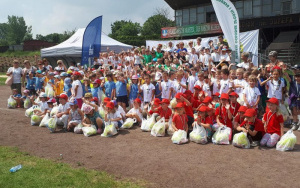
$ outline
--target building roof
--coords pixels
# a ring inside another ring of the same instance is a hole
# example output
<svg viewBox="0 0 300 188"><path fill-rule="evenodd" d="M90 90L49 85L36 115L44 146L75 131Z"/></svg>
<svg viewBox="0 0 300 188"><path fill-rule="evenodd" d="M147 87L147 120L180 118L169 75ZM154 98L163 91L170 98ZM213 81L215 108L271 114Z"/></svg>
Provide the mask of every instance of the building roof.
<svg viewBox="0 0 300 188"><path fill-rule="evenodd" d="M172 9L176 10L181 9L185 7L193 6L203 4L211 4L211 0L165 0L165 1ZM233 1L237 1L235 0L230 0Z"/></svg>

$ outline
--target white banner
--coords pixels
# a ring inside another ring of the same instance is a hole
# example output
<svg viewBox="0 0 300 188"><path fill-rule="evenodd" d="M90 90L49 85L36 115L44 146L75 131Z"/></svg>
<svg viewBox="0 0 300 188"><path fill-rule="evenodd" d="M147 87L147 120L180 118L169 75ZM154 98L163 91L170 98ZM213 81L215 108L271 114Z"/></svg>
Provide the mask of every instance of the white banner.
<svg viewBox="0 0 300 188"><path fill-rule="evenodd" d="M258 52L258 42L259 30L251 30L253 31L244 32L240 33L240 45L242 49L243 52L250 52L253 54L252 61L255 66L258 66L258 56L257 58ZM146 46L150 46L150 50L153 47L157 47L158 44L162 44L162 49L164 50L168 48L168 43L171 41L173 44L173 46L181 42L184 42L186 48L188 47L188 43L189 41L193 41L195 47L196 43L196 39L189 39L185 40L173 40L157 41L147 40L146 42ZM202 38L201 44L204 48L208 46L208 42L209 40L213 40L215 45L218 43L218 39L216 35L215 37Z"/></svg>
<svg viewBox="0 0 300 188"><path fill-rule="evenodd" d="M211 0L217 17L218 21L227 40L229 45L233 51L235 51L236 56L235 57L235 62L239 62L240 56L240 50L239 23L239 18L236 9L230 0Z"/></svg>

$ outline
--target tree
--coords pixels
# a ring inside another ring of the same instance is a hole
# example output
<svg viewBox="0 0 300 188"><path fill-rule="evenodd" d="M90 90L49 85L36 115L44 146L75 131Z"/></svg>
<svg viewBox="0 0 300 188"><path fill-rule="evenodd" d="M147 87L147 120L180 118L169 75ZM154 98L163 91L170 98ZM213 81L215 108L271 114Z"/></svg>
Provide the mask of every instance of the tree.
<svg viewBox="0 0 300 188"><path fill-rule="evenodd" d="M42 34L37 34L36 37L37 40L39 40L55 43L60 43L66 40L75 33L75 29L71 31L65 31L62 33L52 33L45 36L41 35Z"/></svg>
<svg viewBox="0 0 300 188"><path fill-rule="evenodd" d="M140 33L141 27L139 23L134 23L130 21L120 20L122 21L116 21L112 24L111 25L111 34L108 35L112 37L112 38L116 38L118 36L136 36Z"/></svg>
<svg viewBox="0 0 300 188"><path fill-rule="evenodd" d="M5 23L0 23L0 44L1 46L5 46L8 45L7 36L7 24Z"/></svg>
<svg viewBox="0 0 300 188"><path fill-rule="evenodd" d="M175 25L174 21L171 20L166 17L165 15L161 14L157 14L148 18L143 25L141 32L141 33L143 36L152 35L159 35L160 37L161 32L161 28L166 27L174 26Z"/></svg>
<svg viewBox="0 0 300 188"><path fill-rule="evenodd" d="M7 35L6 33L7 39L9 44L21 44L21 42L23 42L25 35L30 36L31 34L31 26L28 27L23 17L12 16L8 16L7 29Z"/></svg>

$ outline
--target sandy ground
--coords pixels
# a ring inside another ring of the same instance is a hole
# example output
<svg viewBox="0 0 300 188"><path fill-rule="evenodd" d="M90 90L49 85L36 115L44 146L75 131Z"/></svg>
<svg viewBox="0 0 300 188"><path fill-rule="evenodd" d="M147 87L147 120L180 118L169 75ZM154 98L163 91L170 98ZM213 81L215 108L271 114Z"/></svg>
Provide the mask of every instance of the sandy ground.
<svg viewBox="0 0 300 188"><path fill-rule="evenodd" d="M282 152L278 151L274 148L270 149L257 147L249 150L235 148L231 145L221 146L211 144L203 145L192 143L181 145L172 144L170 137L164 137L158 138L150 136L150 132L143 132L138 128L121 131L119 135L111 138L103 138L99 135L90 137L86 137L72 133L64 133L60 132L52 134L45 128L31 126L29 118L24 116L24 109L6 109L7 99L10 93L10 89L6 86L0 86L0 125L1 129L0 134L0 145L5 146L17 146L23 151L29 152L30 154L50 159L59 160L60 154L64 155L62 161L69 163L75 166L81 165L88 168L104 171L114 174L118 178L127 178L140 180L148 182L150 187L230 187L234 186L241 187L299 187L300 169L300 131L295 132L298 138L297 144L294 151L288 152Z"/></svg>

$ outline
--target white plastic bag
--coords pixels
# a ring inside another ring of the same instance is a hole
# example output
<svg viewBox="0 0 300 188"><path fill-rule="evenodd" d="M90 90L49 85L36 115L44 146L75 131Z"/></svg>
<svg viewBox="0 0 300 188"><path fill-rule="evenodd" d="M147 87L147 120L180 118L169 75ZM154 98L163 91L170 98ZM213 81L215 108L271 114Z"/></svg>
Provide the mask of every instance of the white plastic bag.
<svg viewBox="0 0 300 188"><path fill-rule="evenodd" d="M241 148L249 149L250 147L250 143L248 137L247 139L247 134L244 132L239 132L241 133L236 133L233 138L233 143L232 141L233 146Z"/></svg>
<svg viewBox="0 0 300 188"><path fill-rule="evenodd" d="M105 117L105 111L103 107L101 106L100 106L99 110L98 110L101 117L102 118L104 119Z"/></svg>
<svg viewBox="0 0 300 188"><path fill-rule="evenodd" d="M286 106L284 104L280 103L279 106L279 111L283 116L284 121L288 119L287 118L289 115L289 113Z"/></svg>
<svg viewBox="0 0 300 188"><path fill-rule="evenodd" d="M49 113L46 113L46 114L42 120L39 126L42 127L46 127L46 125L47 125L50 118Z"/></svg>
<svg viewBox="0 0 300 188"><path fill-rule="evenodd" d="M78 134L82 134L84 132L82 131L83 125L81 123L79 124L75 127L74 128L74 133Z"/></svg>
<svg viewBox="0 0 300 188"><path fill-rule="evenodd" d="M206 144L207 142L207 134L205 128L202 126L200 126L196 123L194 127L193 126L193 131L191 132L189 136L190 136L190 141L200 144Z"/></svg>
<svg viewBox="0 0 300 188"><path fill-rule="evenodd" d="M27 97L24 101L24 108L27 109L31 107L31 102L29 98Z"/></svg>
<svg viewBox="0 0 300 188"><path fill-rule="evenodd" d="M42 117L34 114L34 115L31 116L31 125L36 126L38 126L42 120Z"/></svg>
<svg viewBox="0 0 300 188"><path fill-rule="evenodd" d="M133 126L134 122L135 124L137 120L134 118L127 118L126 120L121 127L121 128L125 129L129 129Z"/></svg>
<svg viewBox="0 0 300 188"><path fill-rule="evenodd" d="M187 136L187 132L183 130L177 130L179 131L175 131L171 139L174 144L180 144L187 143L188 141Z"/></svg>
<svg viewBox="0 0 300 188"><path fill-rule="evenodd" d="M98 134L97 133L97 130L95 126L93 125L90 127L82 127L82 131L84 135L84 136L88 137L94 135Z"/></svg>
<svg viewBox="0 0 300 188"><path fill-rule="evenodd" d="M56 107L53 107L50 113L50 117L52 117L57 114L58 110L58 106L54 106Z"/></svg>
<svg viewBox="0 0 300 188"><path fill-rule="evenodd" d="M29 108L25 111L25 115L26 117L30 117L34 114L34 110L39 110L40 112L40 107L37 105L35 105Z"/></svg>
<svg viewBox="0 0 300 188"><path fill-rule="evenodd" d="M111 123L105 122L105 127L103 133L100 135L103 137L108 137L116 135L118 133L116 128L114 124L115 123Z"/></svg>
<svg viewBox="0 0 300 188"><path fill-rule="evenodd" d="M49 132L55 132L57 125L57 117L55 117L57 116L53 117L49 119L47 125L46 123L46 127L51 131Z"/></svg>
<svg viewBox="0 0 300 188"><path fill-rule="evenodd" d="M160 137L165 136L165 119L164 117L162 118L157 122L154 125L151 130L151 135L153 136Z"/></svg>
<svg viewBox="0 0 300 188"><path fill-rule="evenodd" d="M141 130L144 131L148 132L149 131L151 130L149 124L148 125L148 120L144 118L143 118L141 126Z"/></svg>
<svg viewBox="0 0 300 188"><path fill-rule="evenodd" d="M217 130L214 134L212 138L212 142L215 144L227 145L230 144L231 134L231 128L224 126L222 126L217 129Z"/></svg>
<svg viewBox="0 0 300 188"><path fill-rule="evenodd" d="M54 90L52 86L48 83L45 87L45 92L47 96L47 97L52 98L54 97Z"/></svg>
<svg viewBox="0 0 300 188"><path fill-rule="evenodd" d="M217 130L220 126L219 127L218 123L216 123L212 125L212 127L213 131L217 131Z"/></svg>
<svg viewBox="0 0 300 188"><path fill-rule="evenodd" d="M172 118L170 118L168 122L168 127L167 131L168 135L173 135L173 134L175 131L172 126Z"/></svg>
<svg viewBox="0 0 300 188"><path fill-rule="evenodd" d="M16 108L17 104L16 100L13 99L11 95L8 99L8 102L7 107L10 108Z"/></svg>
<svg viewBox="0 0 300 188"><path fill-rule="evenodd" d="M288 131L281 137L281 138L279 142L278 142L276 146L276 150L282 151L286 151L293 150L295 145L297 141L296 136L294 134L292 129Z"/></svg>

